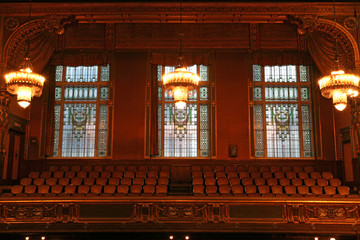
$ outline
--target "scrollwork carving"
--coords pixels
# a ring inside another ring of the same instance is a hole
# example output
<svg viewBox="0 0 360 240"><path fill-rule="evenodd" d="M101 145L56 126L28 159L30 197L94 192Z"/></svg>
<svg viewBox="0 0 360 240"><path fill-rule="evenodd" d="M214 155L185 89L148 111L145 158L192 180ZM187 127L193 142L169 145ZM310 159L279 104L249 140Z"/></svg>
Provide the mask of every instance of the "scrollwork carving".
<svg viewBox="0 0 360 240"><path fill-rule="evenodd" d="M204 215L205 205L167 205L163 206L159 206L157 207L158 215L159 217L174 218L194 218L203 217Z"/></svg>
<svg viewBox="0 0 360 240"><path fill-rule="evenodd" d="M330 219L337 220L338 220L350 218L355 218L355 214L357 207L334 206L308 206L307 209L309 213L309 218L317 218L322 220L327 219L332 220Z"/></svg>
<svg viewBox="0 0 360 240"><path fill-rule="evenodd" d="M55 219L56 217L56 206L52 205L15 205L11 206L5 206L5 213L6 219L14 219L18 221L37 221L45 219L50 219L48 218Z"/></svg>

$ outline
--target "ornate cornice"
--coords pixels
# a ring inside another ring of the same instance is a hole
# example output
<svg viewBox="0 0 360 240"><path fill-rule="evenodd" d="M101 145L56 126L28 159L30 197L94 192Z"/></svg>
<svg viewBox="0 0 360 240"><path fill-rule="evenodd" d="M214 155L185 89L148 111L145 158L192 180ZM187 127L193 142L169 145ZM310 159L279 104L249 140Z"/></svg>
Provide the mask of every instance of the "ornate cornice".
<svg viewBox="0 0 360 240"><path fill-rule="evenodd" d="M199 3L194 2L192 3L183 3L183 22L194 23L212 23L265 22L275 22L284 20L288 14L316 14L323 17L331 17L333 10L333 3L296 2L292 3L262 2L222 3L203 2ZM67 3L33 3L32 10L33 16L42 16L50 14L61 15L76 15L78 20L86 22L111 23L121 22L144 23L170 23L179 22L179 4L169 3ZM6 3L1 5L0 14L6 16L26 16L28 12L28 4L21 3L15 4ZM337 3L336 10L338 16L352 16L354 11L354 7L353 3Z"/></svg>

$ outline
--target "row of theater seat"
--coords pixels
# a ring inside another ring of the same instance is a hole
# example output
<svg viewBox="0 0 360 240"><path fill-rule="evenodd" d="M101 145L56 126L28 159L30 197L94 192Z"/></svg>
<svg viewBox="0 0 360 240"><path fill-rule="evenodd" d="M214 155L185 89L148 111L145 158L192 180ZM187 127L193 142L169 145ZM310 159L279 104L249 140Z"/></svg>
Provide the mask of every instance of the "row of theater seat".
<svg viewBox="0 0 360 240"><path fill-rule="evenodd" d="M38 194L57 195L83 195L87 194L96 195L131 195L138 194L154 195L159 194L166 195L171 187L170 174L171 170L170 166L139 166L109 165L105 166L99 165L95 166L65 165L57 166L53 165L44 171L33 171L29 173L28 177L21 179L20 184L12 187L11 191L13 195L34 195ZM331 172L315 172L312 166L294 166L290 167L268 166L247 166L237 165L219 166L203 165L203 166L191 166L192 188L194 195L256 195L300 195L340 195L345 196L349 195L349 188L341 185L341 181L333 176Z"/></svg>
<svg viewBox="0 0 360 240"><path fill-rule="evenodd" d="M283 195L292 196L300 196L298 195L307 196L331 196L335 197L344 196L355 197L355 195L350 195L349 187L345 186L340 186L336 187L332 186L310 186L312 187L302 185L300 186L295 186L289 185L285 186L275 185L274 186L262 185L257 186L253 185L236 185L232 186L226 185L217 186L211 185L193 185L193 191L194 195L202 195L206 194L210 196L219 195L230 196L228 195L242 196L246 195L279 196Z"/></svg>
<svg viewBox="0 0 360 240"><path fill-rule="evenodd" d="M234 165L217 165L213 166L209 165L204 165L200 166L192 166L192 171L215 172L239 172L243 171L250 172L291 172L291 171L296 172L308 172L306 173L314 172L314 168L311 166L256 166Z"/></svg>
<svg viewBox="0 0 360 240"><path fill-rule="evenodd" d="M333 177L332 172L315 172L311 166L278 167L276 166L253 168L249 166L248 171L244 171L245 168L241 166L236 167L231 167L199 168L195 166L192 169L192 185L193 193L199 195L207 194L210 195L242 195L246 194L251 195L257 194L264 195L312 195L349 196L349 188L346 186L341 186L341 180Z"/></svg>
<svg viewBox="0 0 360 240"><path fill-rule="evenodd" d="M137 195L141 194L146 195L167 195L169 186L170 168L167 166L156 166L152 167L140 166L139 167L119 165L120 166L89 166L91 165L81 166L77 165L69 166L64 165L62 166L50 166L46 171L33 171L29 173L28 177L21 179L20 184L11 188L11 193L16 196L61 195L102 195Z"/></svg>

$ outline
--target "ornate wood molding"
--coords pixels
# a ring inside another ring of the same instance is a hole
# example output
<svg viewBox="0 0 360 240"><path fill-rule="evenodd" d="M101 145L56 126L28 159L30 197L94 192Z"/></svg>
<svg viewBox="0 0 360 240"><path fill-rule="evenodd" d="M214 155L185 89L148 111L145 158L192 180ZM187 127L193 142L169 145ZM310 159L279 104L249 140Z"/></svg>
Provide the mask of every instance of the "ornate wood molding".
<svg viewBox="0 0 360 240"><path fill-rule="evenodd" d="M3 57L4 61L6 61L8 65L13 66L15 62L15 59L21 47L27 36L31 36L44 31L53 32L59 35L64 34L65 26L74 22L76 22L74 16L46 16L43 18L34 20L25 23L16 29L11 35L8 39L5 45L3 53Z"/></svg>
<svg viewBox="0 0 360 240"><path fill-rule="evenodd" d="M290 3L264 2L215 3L197 2L189 3L185 2L183 5L183 22L202 23L226 22L227 23L250 22L258 21L263 22L281 21L285 19L285 15L290 14L316 14L327 17L333 10L333 3L307 2L294 2ZM37 3L33 3L32 12L33 16L41 16L50 14L65 15L71 14L76 15L78 20L85 22L111 22L133 22L162 23L179 22L179 5L172 3L131 3L126 3ZM7 16L26 16L28 11L28 4L8 4L2 4L0 14ZM337 3L336 7L338 15L352 16L354 10L353 3Z"/></svg>

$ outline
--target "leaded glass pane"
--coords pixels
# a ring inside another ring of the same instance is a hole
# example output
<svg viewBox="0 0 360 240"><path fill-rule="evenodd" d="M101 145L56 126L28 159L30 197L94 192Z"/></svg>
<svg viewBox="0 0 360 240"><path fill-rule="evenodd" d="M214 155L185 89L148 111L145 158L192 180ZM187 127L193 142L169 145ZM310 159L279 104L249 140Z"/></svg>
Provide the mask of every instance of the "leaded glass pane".
<svg viewBox="0 0 360 240"><path fill-rule="evenodd" d="M206 86L202 86L204 87L200 87L199 91L200 95L200 100L207 100L209 99L208 92L208 87Z"/></svg>
<svg viewBox="0 0 360 240"><path fill-rule="evenodd" d="M298 95L297 88L296 86L268 86L270 87L265 87L265 100L268 101L281 101L285 100L290 101L295 101L298 99Z"/></svg>
<svg viewBox="0 0 360 240"><path fill-rule="evenodd" d="M61 117L60 115L61 109L61 105L57 104L55 104L54 109L54 137L53 152L53 156L58 156L59 146L59 142L60 136L59 131L60 133L60 121Z"/></svg>
<svg viewBox="0 0 360 240"><path fill-rule="evenodd" d="M197 91L196 90L193 90L189 91L189 93L188 100L191 101L196 101L197 99Z"/></svg>
<svg viewBox="0 0 360 240"><path fill-rule="evenodd" d="M164 91L165 96L164 96L166 101L173 101L174 99L174 98L170 96L168 91Z"/></svg>
<svg viewBox="0 0 360 240"><path fill-rule="evenodd" d="M94 157L95 149L95 142L96 120L96 104L64 104L63 119L62 147L62 157Z"/></svg>
<svg viewBox="0 0 360 240"><path fill-rule="evenodd" d="M274 157L291 158L300 157L300 135L299 128L298 105L296 104L266 104L266 120L267 152L267 157Z"/></svg>
<svg viewBox="0 0 360 240"><path fill-rule="evenodd" d="M309 81L308 74L308 67L306 66L299 66L300 80L300 82L307 82Z"/></svg>
<svg viewBox="0 0 360 240"><path fill-rule="evenodd" d="M301 99L302 101L306 101L310 100L310 98L309 87L301 87L300 89Z"/></svg>
<svg viewBox="0 0 360 240"><path fill-rule="evenodd" d="M263 157L264 155L264 140L263 121L263 110L262 105L254 105L254 117L255 137L255 156L259 157Z"/></svg>
<svg viewBox="0 0 360 240"><path fill-rule="evenodd" d="M162 67L163 66L159 65L157 67L157 77L158 81L162 81Z"/></svg>
<svg viewBox="0 0 360 240"><path fill-rule="evenodd" d="M158 87L158 100L161 100L162 98L162 87L160 87L162 86Z"/></svg>
<svg viewBox="0 0 360 240"><path fill-rule="evenodd" d="M107 135L108 115L108 105L100 105L99 112L99 117L98 136L98 156L101 157L107 156Z"/></svg>
<svg viewBox="0 0 360 240"><path fill-rule="evenodd" d="M174 72L175 71L175 67L173 66L165 66L165 73L163 74L171 73L169 72Z"/></svg>
<svg viewBox="0 0 360 240"><path fill-rule="evenodd" d="M259 65L253 65L253 81L258 82L262 81L261 70L261 66Z"/></svg>
<svg viewBox="0 0 360 240"><path fill-rule="evenodd" d="M264 68L265 82L296 82L296 66L291 65L289 66L265 66Z"/></svg>
<svg viewBox="0 0 360 240"><path fill-rule="evenodd" d="M304 157L311 157L313 156L312 151L312 130L311 121L310 106L308 105L302 105L302 123L303 137L303 141Z"/></svg>
<svg viewBox="0 0 360 240"><path fill-rule="evenodd" d="M208 67L203 65L200 65L200 80L203 81L208 81Z"/></svg>
<svg viewBox="0 0 360 240"><path fill-rule="evenodd" d="M96 101L97 99L97 86L92 86L80 85L78 86L72 85L65 87L65 101Z"/></svg>
<svg viewBox="0 0 360 240"><path fill-rule="evenodd" d="M254 100L262 100L262 87L254 87Z"/></svg>
<svg viewBox="0 0 360 240"><path fill-rule="evenodd" d="M55 88L55 101L60 101L61 100L62 92L62 88L58 86L56 87Z"/></svg>
<svg viewBox="0 0 360 240"><path fill-rule="evenodd" d="M62 81L63 71L63 66L56 66L56 70L55 77L56 82L60 82Z"/></svg>
<svg viewBox="0 0 360 240"><path fill-rule="evenodd" d="M201 81L205 81L199 89L190 91L189 94L186 107L184 110L175 109L173 101L175 100L160 86L158 91L159 103L158 115L159 119L159 125L158 129L159 139L159 148L162 147L160 156L167 157L186 157L209 156L209 147L205 149L205 143L211 138L207 135L209 131L202 121L198 121L197 117L198 111L202 119L208 121L208 111L206 103L206 110L199 105L200 101L205 101L209 100L209 87L205 85L208 80L208 67L194 65L187 67L187 71L200 74ZM157 71L157 76L159 81L163 70L164 74L175 71L175 67L167 66L158 66ZM162 97L162 92L164 96Z"/></svg>
<svg viewBox="0 0 360 240"><path fill-rule="evenodd" d="M98 73L98 67L96 66L79 66L77 67L67 67L66 70L66 82L95 82L97 81Z"/></svg>
<svg viewBox="0 0 360 240"><path fill-rule="evenodd" d="M165 104L164 113L164 157L197 157L197 104L189 104L189 102L184 110L179 110L175 109L174 104Z"/></svg>
<svg viewBox="0 0 360 240"><path fill-rule="evenodd" d="M187 69L188 72L193 72L191 73L197 74L197 65L192 65L194 66L188 66Z"/></svg>
<svg viewBox="0 0 360 240"><path fill-rule="evenodd" d="M105 66L102 66L101 69L101 81L109 81L109 73L110 75L109 67L110 69L109 65Z"/></svg>
<svg viewBox="0 0 360 240"><path fill-rule="evenodd" d="M158 106L158 146L159 154L161 157L162 141L162 106L160 103Z"/></svg>
<svg viewBox="0 0 360 240"><path fill-rule="evenodd" d="M201 105L200 106L200 156L205 157L209 156L209 133L208 114L208 109L209 109L208 105L203 104Z"/></svg>
<svg viewBox="0 0 360 240"><path fill-rule="evenodd" d="M100 88L100 100L108 100L109 98L109 87L107 86L103 86L101 87Z"/></svg>

